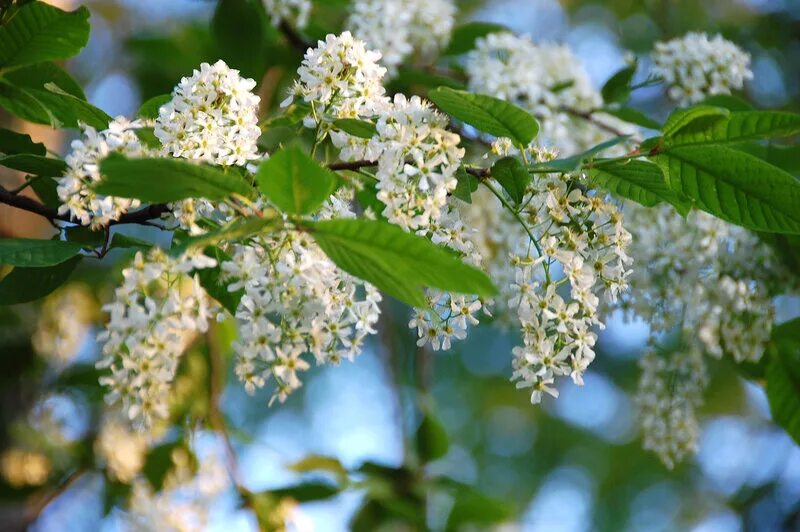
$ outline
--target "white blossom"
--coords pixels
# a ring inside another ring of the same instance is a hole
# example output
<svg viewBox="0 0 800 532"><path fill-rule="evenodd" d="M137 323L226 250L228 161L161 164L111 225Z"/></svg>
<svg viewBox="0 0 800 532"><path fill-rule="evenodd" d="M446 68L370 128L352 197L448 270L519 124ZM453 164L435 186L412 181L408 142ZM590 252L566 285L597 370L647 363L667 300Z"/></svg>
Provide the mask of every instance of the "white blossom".
<svg viewBox="0 0 800 532"><path fill-rule="evenodd" d="M254 80L241 77L238 71L229 67L220 59L212 65L204 63L188 77L184 77L173 91L172 100L160 108L154 131L167 153L174 156L226 166L243 165L260 157L256 143L261 133L258 123L257 110L260 98L252 92L256 84Z"/></svg>
<svg viewBox="0 0 800 532"><path fill-rule="evenodd" d="M114 301L102 307L109 315L109 322L97 338L103 343L103 357L97 364L98 368L108 369L111 373L102 377L100 383L110 388L105 400L110 403L120 402L126 415L137 425L146 427L168 415L170 384L175 376L180 357L186 345L186 335L207 330L209 317L212 312L211 305L196 276L190 277L192 270L216 266L216 261L196 252L188 253L174 259L158 248L152 248L148 254L137 253L132 264L123 271L123 283L115 291Z"/></svg>
<svg viewBox="0 0 800 532"><path fill-rule="evenodd" d="M668 87L668 95L680 105L685 106L701 101L709 96L722 94L726 95L743 87L745 80L752 79L753 74L750 68L750 55L733 43L718 35L711 37L704 33L691 32L681 37L665 42L656 43L652 56L653 61L652 74L663 79Z"/></svg>
<svg viewBox="0 0 800 532"><path fill-rule="evenodd" d="M122 417L109 415L104 418L95 442L95 452L107 470L109 476L119 482L127 484L131 483L141 471L144 465L147 449L147 440L146 433L132 429L129 423Z"/></svg>
<svg viewBox="0 0 800 532"><path fill-rule="evenodd" d="M69 214L71 218L79 221L81 225L88 225L95 229L107 226L111 221L118 220L123 214L140 206L140 200L98 195L90 188L102 179L99 168L101 160L111 153L120 153L128 157L141 157L151 155L151 151L139 139L136 133L137 129L144 127L144 123L140 121L130 121L123 117L119 117L110 122L107 129L99 131L90 126L84 125L81 138L72 141L70 154L66 156L67 170L63 177L57 178L57 193L62 204L58 210L59 214Z"/></svg>
<svg viewBox="0 0 800 532"><path fill-rule="evenodd" d="M392 76L396 73L398 68L415 50L424 59L428 60L449 41L454 22L455 6L451 0L356 0L351 7L351 13L346 24L356 37L365 41L369 47L381 52L384 65Z"/></svg>

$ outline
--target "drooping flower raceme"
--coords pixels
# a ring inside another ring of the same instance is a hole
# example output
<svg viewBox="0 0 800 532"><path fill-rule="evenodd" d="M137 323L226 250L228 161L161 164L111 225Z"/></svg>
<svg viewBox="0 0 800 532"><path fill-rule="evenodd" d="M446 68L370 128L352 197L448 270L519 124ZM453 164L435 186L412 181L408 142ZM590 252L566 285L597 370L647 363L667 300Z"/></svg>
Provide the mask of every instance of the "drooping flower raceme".
<svg viewBox="0 0 800 532"><path fill-rule="evenodd" d="M261 133L258 123L257 111L260 99L252 91L256 84L254 80L241 77L238 71L230 68L220 59L212 65L204 63L188 77L184 77L174 90L172 100L160 108L154 132L169 155L225 166L243 165L260 157L256 143Z"/></svg>
<svg viewBox="0 0 800 532"><path fill-rule="evenodd" d="M733 43L718 35L711 37L704 33L691 32L681 37L665 42L657 42L652 55L653 63L652 74L663 78L668 87L668 96L683 106L699 102L711 95L728 94L743 87L745 80L752 79L753 74L750 68L750 55Z"/></svg>
<svg viewBox="0 0 800 532"><path fill-rule="evenodd" d="M235 245L232 260L221 264L224 271L231 280L230 290L244 289L244 294L236 313L240 326L240 338L234 346L238 354L235 371L249 393L273 380L275 387L273 398L282 401L302 384L299 375L310 367L305 355L312 354L317 364L337 363L343 358L351 360L361 351L365 337L376 332L374 326L378 319L380 295L376 289L343 272L326 256L309 235L295 230L278 234L261 236L247 244ZM332 197L327 207L318 215L322 218L351 217L347 203L340 198Z"/></svg>
<svg viewBox="0 0 800 532"><path fill-rule="evenodd" d="M687 455L696 451L699 432L699 424L695 410L703 403L703 392L708 382L708 378L702 351L695 347L684 351L679 351L663 354L652 350L647 352L640 361L641 374L635 399L638 410L638 417L644 439L643 447L656 453L665 465L671 469Z"/></svg>
<svg viewBox="0 0 800 532"><path fill-rule="evenodd" d="M655 451L666 465L671 466L696 448L698 432L695 409L701 404L705 380L702 353L719 358L728 353L737 362L757 362L763 354L770 336L775 312L771 294L792 285L768 247L750 232L701 212L693 212L684 218L668 206L647 209L631 204L628 209L634 231L634 243L630 252L639 265L629 279L633 289L624 299L628 310L649 322L653 336L651 343L657 343L659 334L674 330L681 332L682 346L678 352L658 356L667 357L656 364L672 367L668 374L677 374L680 382L692 380L687 389L665 384L653 384L655 361L644 361L637 401L642 408L640 419L647 448ZM680 408L668 409L660 407L653 395L656 386L671 390L673 401L680 401ZM687 375L688 370L697 371L698 375ZM659 379L674 378L664 373Z"/></svg>
<svg viewBox="0 0 800 532"><path fill-rule="evenodd" d="M139 139L135 131L145 125L142 121L130 121L123 117L118 117L109 124L107 129L99 131L90 126L84 126L81 138L73 141L71 145L72 151L66 158L67 170L63 177L57 178L57 193L62 204L58 210L59 214L69 214L72 219L76 219L84 226L88 225L95 229L107 226L111 221L119 219L124 213L139 206L140 200L98 195L90 187L101 179L99 167L101 160L111 153L120 153L128 157L141 157L153 154Z"/></svg>
<svg viewBox="0 0 800 532"><path fill-rule="evenodd" d="M170 384L174 378L181 355L186 346L186 335L206 331L212 306L196 275L188 276L193 270L216 266L216 261L198 253L188 253L178 258L171 257L158 248L152 248L146 256L139 252L130 266L123 271L124 282L115 290L115 300L102 308L109 314L109 322L98 338L103 344L102 348L103 358L96 364L100 368L108 368L111 374L101 377L101 383L111 389L105 398L110 404L120 401L125 414L137 425L148 426L155 420L167 418L168 413Z"/></svg>
<svg viewBox="0 0 800 532"><path fill-rule="evenodd" d="M382 63L386 66L390 75L394 75L399 65L416 50L424 59L428 59L448 42L453 28L455 9L453 2L449 0L356 0L351 7L351 13L346 25L356 37L365 41L370 48L380 51L383 57Z"/></svg>
<svg viewBox="0 0 800 532"><path fill-rule="evenodd" d="M282 22L285 22L296 28L302 29L307 26L312 8L312 0L264 0L264 6L272 22L276 26Z"/></svg>
<svg viewBox="0 0 800 532"><path fill-rule="evenodd" d="M305 122L308 127L314 127L320 124L320 116L327 115L334 118L358 118L373 117L386 107L388 103L382 81L387 69L377 64L382 54L367 49L364 42L354 38L350 32L344 32L338 36L329 34L324 41L319 41L317 47L307 51L298 72L299 79L295 82L290 96L282 105L287 105L296 97L311 105L313 111Z"/></svg>

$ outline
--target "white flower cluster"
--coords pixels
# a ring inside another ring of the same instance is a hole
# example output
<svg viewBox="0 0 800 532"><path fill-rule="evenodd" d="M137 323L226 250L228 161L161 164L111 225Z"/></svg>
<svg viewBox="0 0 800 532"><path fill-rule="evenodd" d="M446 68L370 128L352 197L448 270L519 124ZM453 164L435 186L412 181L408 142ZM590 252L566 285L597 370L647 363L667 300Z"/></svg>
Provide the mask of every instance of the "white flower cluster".
<svg viewBox="0 0 800 532"><path fill-rule="evenodd" d="M97 305L88 286L80 283L69 283L46 297L39 313L36 329L31 338L34 350L57 367L66 366L77 355L80 348L90 335L92 323L97 312Z"/></svg>
<svg viewBox="0 0 800 532"><path fill-rule="evenodd" d="M121 483L130 484L143 468L145 461L145 456L148 448L146 434L138 431L132 430L129 424L121 417L110 415L104 419L95 442L95 453L105 467L110 477Z"/></svg>
<svg viewBox="0 0 800 532"><path fill-rule="evenodd" d="M194 70L192 76L183 78L173 91L172 100L160 108L154 131L167 153L174 156L226 166L237 165L241 166L260 157L256 143L261 133L258 123L257 109L260 99L252 91L256 84L254 80L241 77L238 71L230 68L220 59L215 64L202 63L199 70Z"/></svg>
<svg viewBox="0 0 800 532"><path fill-rule="evenodd" d="M277 25L284 21L296 28L302 29L307 26L312 7L312 0L264 0L264 6L274 25Z"/></svg>
<svg viewBox="0 0 800 532"><path fill-rule="evenodd" d="M67 170L63 177L57 178L57 193L62 204L58 210L59 215L69 214L72 219L76 219L84 226L89 225L93 229L104 227L131 209L137 208L140 204L139 200L98 195L91 189L92 185L101 180L99 164L109 153L117 152L129 157L142 157L151 155L150 151L140 140L136 133L137 129L144 127L144 123L140 121L130 121L123 117L119 117L110 122L107 129L99 131L90 126L84 126L81 138L74 140L71 144L72 151L66 158Z"/></svg>
<svg viewBox="0 0 800 532"><path fill-rule="evenodd" d="M282 401L303 384L297 374L310 368L303 355L312 353L317 364L339 363L342 358L352 359L361 352L365 338L376 331L374 326L378 319L380 294L375 288L344 273L326 256L309 235L295 231L260 237L253 242L234 246L232 260L222 264L223 271L234 281L229 290L245 289L236 314L240 327L240 339L234 344L238 354L235 371L250 394L273 379L275 384L273 399ZM329 206L319 215L323 218L352 216L345 201L332 196Z"/></svg>
<svg viewBox="0 0 800 532"><path fill-rule="evenodd" d="M653 62L652 75L663 78L668 87L668 96L684 106L699 102L711 95L725 95L742 88L745 80L752 79L753 74L750 68L750 55L733 43L718 35L711 37L704 33L689 32L682 37L665 42L656 43L652 56Z"/></svg>
<svg viewBox="0 0 800 532"><path fill-rule="evenodd" d="M173 466L165 478L163 488L155 493L148 480L140 477L134 481L128 509L124 514L125 530L148 532L155 530L170 532L192 532L207 529L209 512L213 502L229 485L228 474L220 460L215 454L202 457L195 473L191 464L193 459L184 449L179 447L173 450L171 457Z"/></svg>
<svg viewBox="0 0 800 532"><path fill-rule="evenodd" d="M97 364L98 368L109 368L111 374L101 377L101 383L111 389L105 399L110 403L121 401L124 412L136 425L149 426L156 419L164 419L168 415L170 384L175 376L180 357L186 345L186 335L206 331L212 307L196 276L188 277L193 270L216 266L216 261L198 253L185 254L178 258L171 257L158 248L152 248L146 257L139 251L131 265L122 272L125 281L115 291L115 300L102 308L109 314L109 322L98 338L103 344L103 357Z"/></svg>
<svg viewBox="0 0 800 532"><path fill-rule="evenodd" d="M470 90L507 100L529 111L540 120L541 130L537 141L557 149L564 155L571 155L608 139L611 135L594 124L570 114L567 109L584 113L593 111L602 105L602 97L592 85L589 75L582 63L567 46L550 43L534 44L529 37L518 36L505 32L490 34L477 40L475 49L467 57L466 68ZM610 116L602 114L594 114L593 118L628 134L636 133L636 128Z"/></svg>
<svg viewBox="0 0 800 532"><path fill-rule="evenodd" d="M703 403L703 393L708 381L705 364L701 351L695 348L691 348L686 351L679 351L663 354L652 350L647 352L640 361L641 373L635 400L639 411L638 416L644 438L643 447L656 453L665 465L671 469L687 455L696 451L699 432L699 425L695 410Z"/></svg>
<svg viewBox="0 0 800 532"><path fill-rule="evenodd" d="M391 75L395 74L399 65L416 50L424 59L429 59L449 41L454 22L455 6L451 0L356 0L351 7L351 13L346 25L356 37L363 40L373 49L380 51L383 57L383 62Z"/></svg>
<svg viewBox="0 0 800 532"><path fill-rule="evenodd" d="M483 300L474 295L457 294L430 289L427 292L428 306L415 309L408 327L417 329L418 337L417 345L421 347L428 343L436 350L449 350L453 339L461 340L466 337L468 327L478 325L479 321L476 314L483 309L484 313L489 314ZM440 217L430 223L425 236L429 236L435 244L454 250L465 262L480 267L481 257L472 240L477 230L468 228L464 223L456 199L450 197Z"/></svg>
<svg viewBox="0 0 800 532"><path fill-rule="evenodd" d="M336 146L342 148L341 157L346 160L366 159L378 161L377 178L378 199L386 205L382 214L391 222L407 230L427 232L430 224L438 220L447 200L447 196L455 187L457 183L455 175L465 151L458 147L460 136L446 130L448 119L431 108L430 104L417 96L407 99L403 94L397 94L391 106L377 119L377 132L365 146L352 142L353 137L342 132L331 132L332 140Z"/></svg>
<svg viewBox="0 0 800 532"><path fill-rule="evenodd" d="M299 79L295 83L288 98L281 104L286 106L297 96L312 107L312 113L305 121L306 126L315 127L321 123L321 116L329 116L335 118L361 118L375 116L387 106L388 102L382 82L386 69L378 64L381 54L367 49L363 41L353 38L350 32L345 32L337 36L329 34L324 41L319 41L317 47L307 51L298 72Z"/></svg>
<svg viewBox="0 0 800 532"><path fill-rule="evenodd" d="M628 212L634 228L634 244L630 251L639 266L629 280L634 289L626 298L625 305L628 310L649 322L653 336L676 329L682 332L683 356L699 357L704 353L719 358L728 353L737 362L756 362L761 358L771 334L774 310L770 295L773 288L790 286L767 245L749 231L696 211L683 218L669 206L647 208L631 205ZM662 426L683 428L687 432L670 436L648 435L655 420L646 420L645 437L680 442L683 450L696 448L697 430L694 409L702 400L698 399L684 400L682 409L668 414L670 419L661 420ZM680 459L685 452L664 451L673 448L665 442L657 453L668 466ZM661 413L668 412L649 409L642 419ZM699 385L705 382L705 378L698 374L695 381ZM648 385L642 383L639 390L649 390ZM639 403L646 403L648 398L640 398ZM676 416L686 416L682 423ZM690 367L700 365L693 362Z"/></svg>

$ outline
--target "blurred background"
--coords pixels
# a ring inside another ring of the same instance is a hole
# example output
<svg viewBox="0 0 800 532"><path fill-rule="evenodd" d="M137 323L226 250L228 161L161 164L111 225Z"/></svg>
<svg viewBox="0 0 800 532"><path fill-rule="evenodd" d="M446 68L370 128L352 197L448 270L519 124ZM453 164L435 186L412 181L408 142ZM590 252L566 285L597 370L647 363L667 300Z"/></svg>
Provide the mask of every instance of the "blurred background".
<svg viewBox="0 0 800 532"><path fill-rule="evenodd" d="M311 370L302 389L282 405L267 407L268 394L248 397L233 377L222 393L221 407L230 429L244 485L254 493L294 484L309 476L286 467L311 454L335 457L349 470L367 463L383 465L395 481L413 465L414 440L420 421L416 386L429 391L426 406L447 434L446 454L424 466L427 474L444 476L488 496L471 502L487 518L471 521L477 529L493 526L531 531L644 530L740 531L800 530L800 448L771 421L762 387L744 380L730 363L713 361L703 415L699 454L671 471L641 449L631 397L639 371L636 364L648 336L647 325L613 316L602 335L584 387L563 386L561 398L535 406L509 382L514 333L497 327L481 327L447 353L419 352L407 327L407 309L389 305L382 335L356 362ZM0 466L0 530L29 526L36 531L119 530L128 524L102 473L67 474L75 462L92 463L92 442L103 397L92 366L98 356L95 338L100 322L99 302L107 302L125 256L112 254L98 268L79 270L72 283L41 303L0 308L0 449L6 450ZM800 110L800 0L562 0L463 1L459 19L497 22L539 41L567 42L584 62L597 87L624 64L626 50L640 55L644 69L653 43L694 30L721 33L751 53L754 77L745 94L756 106ZM200 63L224 57L259 81L265 115L281 101L301 56L274 34L260 55L253 52L248 28L210 23L217 3L199 0L90 0L92 34L88 47L66 66L85 88L89 101L114 116L132 116L144 100L166 92ZM329 531L345 530L356 513L361 517L367 489L356 489L294 508L297 526ZM41 355L36 339L48 322L47 313L67 312L57 299L67 290L80 292L80 340L63 360ZM209 530L255 530L254 512L241 507L235 490L228 485L209 505ZM54 233L47 223L4 206L0 208L0 236L44 236ZM347 0L317 1L307 36L315 38L340 29ZM54 151L64 153L71 139L44 127L20 124L2 115L3 126L26 131ZM440 528L456 502L445 493L427 498L427 527ZM633 105L661 119L666 111L660 87L635 92ZM198 431L192 439L199 460L225 454L213 432ZM798 315L796 300L781 301L778 322ZM9 449L36 449L41 458L9 459ZM239 49L219 45L219 34L238 32ZM131 235L155 239L158 231L138 227ZM201 401L199 392L189 390L188 405ZM191 377L202 382L208 368L200 367ZM4 184L21 180L20 175L2 174ZM76 7L78 3L63 1L61 7Z"/></svg>

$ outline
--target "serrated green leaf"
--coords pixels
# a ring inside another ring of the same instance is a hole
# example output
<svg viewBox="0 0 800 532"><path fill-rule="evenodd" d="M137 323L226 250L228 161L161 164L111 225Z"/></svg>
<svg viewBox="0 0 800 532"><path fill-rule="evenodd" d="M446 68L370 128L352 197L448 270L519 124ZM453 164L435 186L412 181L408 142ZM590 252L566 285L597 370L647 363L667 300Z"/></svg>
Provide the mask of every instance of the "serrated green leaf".
<svg viewBox="0 0 800 532"><path fill-rule="evenodd" d="M478 39L492 33L505 32L509 31L507 27L502 25L491 23L475 21L458 26L453 30L449 45L441 54L445 56L452 56L464 54L474 49Z"/></svg>
<svg viewBox="0 0 800 532"><path fill-rule="evenodd" d="M442 86L462 90L466 89L465 84L461 81L448 76L437 73L427 69L402 66L398 68L398 74L387 84L387 89L395 93L419 93Z"/></svg>
<svg viewBox="0 0 800 532"><path fill-rule="evenodd" d="M80 255L56 265L45 267L16 267L0 281L0 305L7 305L30 302L46 296L64 283L81 260Z"/></svg>
<svg viewBox="0 0 800 532"><path fill-rule="evenodd" d="M51 208L57 208L62 204L57 192L57 182L51 178L39 178L31 181L30 188L32 188L43 204Z"/></svg>
<svg viewBox="0 0 800 532"><path fill-rule="evenodd" d="M398 227L381 221L344 219L310 223L308 228L317 243L330 258L343 270L367 281L389 294L413 306L425 306L427 302L422 287L431 287L463 294L475 294L488 297L497 292L491 280L481 271L460 261L454 253L435 245L425 238L407 233Z"/></svg>
<svg viewBox="0 0 800 532"><path fill-rule="evenodd" d="M44 90L34 93L37 99L45 105L67 127L78 127L81 123L89 125L99 130L107 128L112 119L107 113L65 90L54 83L47 83Z"/></svg>
<svg viewBox="0 0 800 532"><path fill-rule="evenodd" d="M285 213L301 215L313 212L333 193L338 179L334 173L320 165L295 145L275 153L260 165L256 173L256 180L260 189L270 200L275 205Z"/></svg>
<svg viewBox="0 0 800 532"><path fill-rule="evenodd" d="M158 149L162 147L161 141L155 136L154 129L153 127L140 127L133 130L139 140L146 146L152 149Z"/></svg>
<svg viewBox="0 0 800 532"><path fill-rule="evenodd" d="M473 175L466 171L463 167L459 167L456 173L457 185L451 194L455 197L467 203L471 203L471 196L477 189L479 185L478 179Z"/></svg>
<svg viewBox="0 0 800 532"><path fill-rule="evenodd" d="M43 2L31 2L20 7L13 17L0 28L0 68L5 70L30 64L68 58L78 53L87 44L90 30L89 21L89 10L84 6L73 12L67 12Z"/></svg>
<svg viewBox="0 0 800 532"><path fill-rule="evenodd" d="M730 147L753 155L796 176L800 175L800 144L790 145L777 145L769 143L765 144L757 142L732 143Z"/></svg>
<svg viewBox="0 0 800 532"><path fill-rule="evenodd" d="M766 389L773 420L785 430L796 442L800 444L800 317L773 328L771 341L772 346L766 373L767 384Z"/></svg>
<svg viewBox="0 0 800 532"><path fill-rule="evenodd" d="M172 97L170 94L161 94L153 97L142 103L137 113L138 118L153 119L158 118L160 108L167 103L171 101Z"/></svg>
<svg viewBox="0 0 800 532"><path fill-rule="evenodd" d="M209 166L178 159L152 158L129 159L118 153L112 153L101 162L100 169L104 179L97 183L94 188L97 193L104 195L139 199L146 202L159 203L167 203L189 198L205 198L211 200L223 199L233 194L248 195L252 193L252 189L235 170L225 171Z"/></svg>
<svg viewBox="0 0 800 532"><path fill-rule="evenodd" d="M696 206L729 222L759 231L782 233L800 233L800 181L782 170L746 153L722 146L714 145L694 146L689 145L670 149L655 158L664 172L669 186L692 200Z"/></svg>
<svg viewBox="0 0 800 532"><path fill-rule="evenodd" d="M111 249L137 248L142 249L148 249L154 246L152 243L143 240L119 233L114 233L111 240L109 247Z"/></svg>
<svg viewBox="0 0 800 532"><path fill-rule="evenodd" d="M629 140L630 136L620 136L611 139L595 146L583 152L570 157L539 163L531 164L528 168L533 171L539 173L545 173L549 172L558 173L569 173L577 171L587 162L591 160L600 153L608 149Z"/></svg>
<svg viewBox="0 0 800 532"><path fill-rule="evenodd" d="M638 66L634 64L621 69L611 76L601 89L601 93L603 100L606 104L613 103L620 103L628 99L631 91L631 82Z"/></svg>
<svg viewBox="0 0 800 532"><path fill-rule="evenodd" d="M729 110L733 112L753 110L753 106L748 102L734 95L719 95L709 96L699 104L707 106L721 107Z"/></svg>
<svg viewBox="0 0 800 532"><path fill-rule="evenodd" d="M672 204L681 215L685 216L691 208L691 202L681 194L669 188L661 169L655 164L639 160L632 160L623 162L600 163L589 170L588 175L595 183L615 194L632 200L644 206L653 206L663 201Z"/></svg>
<svg viewBox="0 0 800 532"><path fill-rule="evenodd" d="M800 114L776 111L742 111L732 113L728 116L699 127L693 124L667 139L666 146L673 146L691 144L733 143L772 137L784 137L800 133Z"/></svg>
<svg viewBox="0 0 800 532"><path fill-rule="evenodd" d="M510 138L520 145L526 146L535 138L539 131L539 125L535 118L526 111L515 105L488 95L476 94L444 87L440 87L428 93L428 98L442 110L457 119L491 135Z"/></svg>
<svg viewBox="0 0 800 532"><path fill-rule="evenodd" d="M17 154L30 154L43 156L47 154L46 147L41 143L35 143L29 135L15 132L4 128L0 128L0 152L10 155Z"/></svg>
<svg viewBox="0 0 800 532"><path fill-rule="evenodd" d="M515 157L505 157L495 162L491 169L491 174L506 191L516 204L520 204L523 200L527 188L532 179L531 175L520 160Z"/></svg>
<svg viewBox="0 0 800 532"><path fill-rule="evenodd" d="M373 123L361 120L345 118L346 119L338 119L333 122L334 127L353 136L366 139L371 139L376 133L376 127Z"/></svg>
<svg viewBox="0 0 800 532"><path fill-rule="evenodd" d="M236 219L227 225L198 236L187 238L179 242L175 242L170 251L171 255L176 256L181 254L190 248L213 246L223 242L239 241L254 235L268 233L281 226L282 221L278 216L266 215L262 217L256 217Z"/></svg>
<svg viewBox="0 0 800 532"><path fill-rule="evenodd" d="M57 240L45 240L22 238L13 239L12 238L0 239L0 264L29 267L40 267L57 265L68 260L81 252L83 246L75 243Z"/></svg>
<svg viewBox="0 0 800 532"><path fill-rule="evenodd" d="M12 84L29 89L44 90L47 83L53 83L71 95L82 100L86 100L85 94L79 83L65 70L60 66L54 63L48 62L43 63L39 63L20 68L6 74L4 78Z"/></svg>
<svg viewBox="0 0 800 532"><path fill-rule="evenodd" d="M670 137L675 135L694 122L702 120L704 125L711 124L730 115L730 111L725 108L701 105L676 110L670 115L662 128L663 137Z"/></svg>
<svg viewBox="0 0 800 532"><path fill-rule="evenodd" d="M66 169L66 164L63 160L40 155L28 154L14 154L12 155L0 156L0 166L5 167L35 175L46 177L54 177L63 175Z"/></svg>

